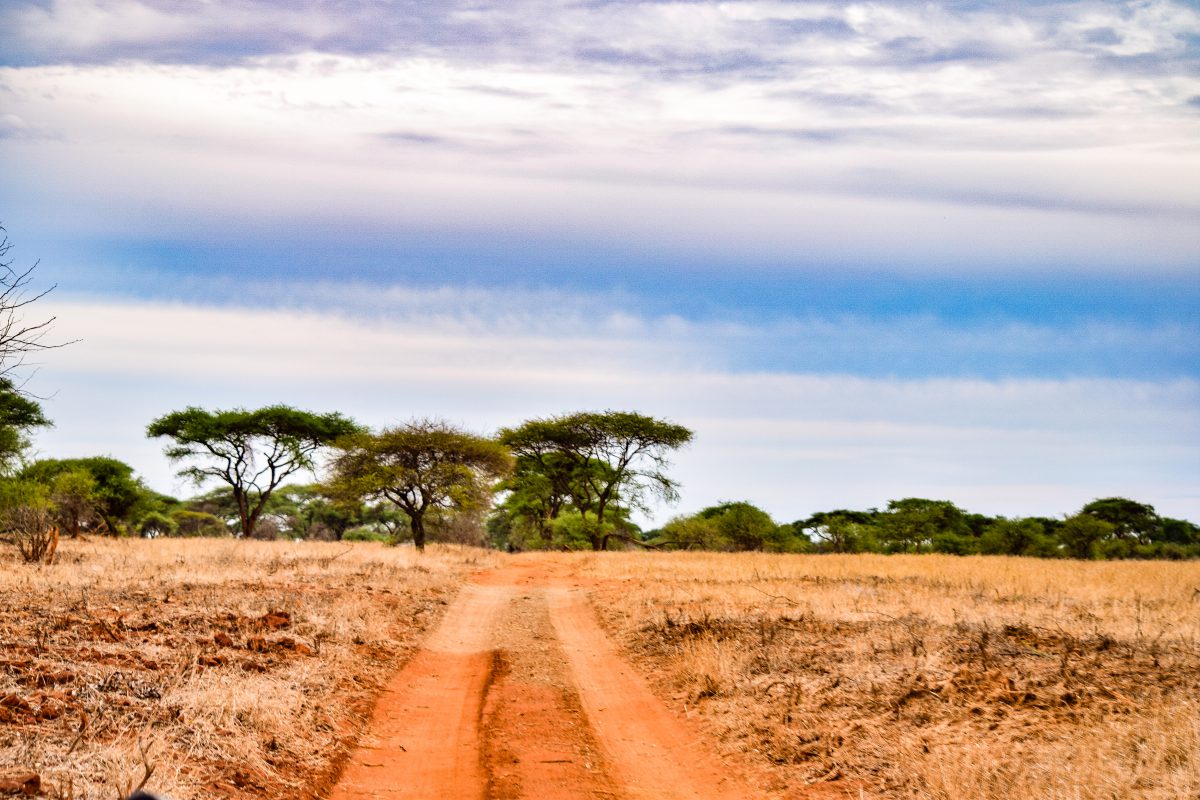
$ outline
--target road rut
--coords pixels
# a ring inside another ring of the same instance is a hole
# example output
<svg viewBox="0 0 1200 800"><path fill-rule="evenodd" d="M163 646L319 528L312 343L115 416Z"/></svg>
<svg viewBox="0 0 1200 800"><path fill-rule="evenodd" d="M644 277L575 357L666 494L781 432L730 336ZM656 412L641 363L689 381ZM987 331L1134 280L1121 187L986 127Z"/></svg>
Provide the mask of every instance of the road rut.
<svg viewBox="0 0 1200 800"><path fill-rule="evenodd" d="M747 786L689 726L654 697L644 679L621 657L598 624L585 595L554 562L514 560L511 565L476 576L462 591L424 646L388 685L375 710L370 728L328 800L435 800L492 800L594 798L629 800L740 800L766 795Z"/></svg>

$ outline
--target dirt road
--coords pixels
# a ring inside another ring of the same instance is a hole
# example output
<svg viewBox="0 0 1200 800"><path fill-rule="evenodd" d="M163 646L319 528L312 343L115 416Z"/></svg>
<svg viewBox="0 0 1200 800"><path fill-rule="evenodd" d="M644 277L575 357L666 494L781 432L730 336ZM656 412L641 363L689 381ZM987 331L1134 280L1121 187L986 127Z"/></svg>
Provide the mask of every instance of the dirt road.
<svg viewBox="0 0 1200 800"><path fill-rule="evenodd" d="M620 656L599 626L583 591L572 584L563 567L543 558L535 562L515 558L509 566L478 575L460 594L423 648L390 683L376 709L370 732L354 755L329 800L436 800L487 800L594 798L637 800L741 800L766 796L743 783L693 730L652 695L646 683Z"/></svg>

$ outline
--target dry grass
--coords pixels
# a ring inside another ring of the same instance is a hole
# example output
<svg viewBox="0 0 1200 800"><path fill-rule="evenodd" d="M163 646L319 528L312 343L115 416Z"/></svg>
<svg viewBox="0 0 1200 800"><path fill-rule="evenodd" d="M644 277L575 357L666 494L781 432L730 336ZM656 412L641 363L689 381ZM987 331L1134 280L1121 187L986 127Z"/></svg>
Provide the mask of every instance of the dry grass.
<svg viewBox="0 0 1200 800"><path fill-rule="evenodd" d="M329 780L359 732L377 688L432 624L469 569L492 564L494 556L475 549L433 547L424 555L377 545L197 540L109 540L63 541L55 566L19 565L14 552L0 552L0 765L38 771L48 797L115 800L120 789L138 784L149 765L154 769L147 786L181 800L227 796L277 798L311 797Z"/></svg>
<svg viewBox="0 0 1200 800"><path fill-rule="evenodd" d="M767 765L778 790L818 782L890 798L1111 800L1200 798L1200 563L1089 563L982 557L799 556L629 553L579 556L579 574L600 580L596 599L608 626L656 679L660 691L689 714L700 715L728 747Z"/></svg>

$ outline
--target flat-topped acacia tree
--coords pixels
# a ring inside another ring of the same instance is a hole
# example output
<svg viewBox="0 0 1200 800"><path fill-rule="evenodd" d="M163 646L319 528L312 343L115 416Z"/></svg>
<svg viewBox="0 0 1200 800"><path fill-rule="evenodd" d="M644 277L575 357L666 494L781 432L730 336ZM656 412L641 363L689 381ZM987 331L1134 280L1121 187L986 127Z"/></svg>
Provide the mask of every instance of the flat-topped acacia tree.
<svg viewBox="0 0 1200 800"><path fill-rule="evenodd" d="M647 494L670 502L678 498L677 484L665 474L669 453L689 444L694 433L684 426L633 412L583 412L527 421L519 427L501 430L498 439L512 450L520 466L512 483L519 484L525 475L546 481L547 485L570 496L572 503L583 519L593 550L604 550L615 534L604 530L606 512L619 501L630 507L644 507Z"/></svg>
<svg viewBox="0 0 1200 800"><path fill-rule="evenodd" d="M195 407L167 414L153 421L146 430L149 437L170 437L175 443L167 447L166 454L172 461L195 460L199 462L180 469L179 475L191 478L199 484L208 479L216 479L230 485L238 511L241 534L247 537L251 535L272 492L288 477L296 472L314 470L314 454L342 437L361 432L361 426L337 412L321 414L300 410L284 405L274 405L255 410L238 409L211 411Z"/></svg>
<svg viewBox="0 0 1200 800"><path fill-rule="evenodd" d="M336 496L389 501L409 518L414 544L423 551L426 541L426 514L436 510L462 512L485 507L490 499L492 483L512 469L512 458L505 447L494 440L466 432L442 420L419 419L375 433L360 433L338 442L340 452L334 460L329 489Z"/></svg>

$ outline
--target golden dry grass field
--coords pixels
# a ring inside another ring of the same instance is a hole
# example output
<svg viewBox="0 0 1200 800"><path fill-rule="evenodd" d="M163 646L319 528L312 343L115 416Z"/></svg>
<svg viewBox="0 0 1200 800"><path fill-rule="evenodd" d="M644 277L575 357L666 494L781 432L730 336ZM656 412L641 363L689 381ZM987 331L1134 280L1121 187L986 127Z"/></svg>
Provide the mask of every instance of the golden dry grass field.
<svg viewBox="0 0 1200 800"><path fill-rule="evenodd" d="M1003 800L1042 798L1089 800L1200 798L1200 563L1051 561L997 557L903 556L803 556L631 553L581 557L579 572L599 580L595 598L606 624L677 708L702 719L727 750L768 764L777 789L822 781L868 797Z"/></svg>
<svg viewBox="0 0 1200 800"><path fill-rule="evenodd" d="M668 705L712 736L728 760L763 778L764 793L775 797L962 798L1095 800L1200 798L1200 563L1090 563L1003 558L660 553L555 554L523 554L586 587L605 627ZM369 544L93 539L63 542L55 566L27 566L0 550L0 769L37 772L43 797L111 800L154 768L148 785L178 800L229 797L277 800L323 797L361 733L385 679L399 669L470 574L513 561L502 553L434 546L426 554Z"/></svg>
<svg viewBox="0 0 1200 800"><path fill-rule="evenodd" d="M227 797L310 798L329 785L357 739L379 687L417 645L470 570L492 563L494 556L482 550L434 547L424 554L369 543L335 544L186 539L132 540L63 540L54 567L20 565L8 548L0 552L0 771L35 772L45 797L116 800L119 791L139 784L149 765L154 772L147 786L178 800Z"/></svg>

